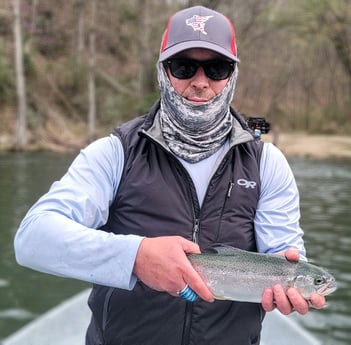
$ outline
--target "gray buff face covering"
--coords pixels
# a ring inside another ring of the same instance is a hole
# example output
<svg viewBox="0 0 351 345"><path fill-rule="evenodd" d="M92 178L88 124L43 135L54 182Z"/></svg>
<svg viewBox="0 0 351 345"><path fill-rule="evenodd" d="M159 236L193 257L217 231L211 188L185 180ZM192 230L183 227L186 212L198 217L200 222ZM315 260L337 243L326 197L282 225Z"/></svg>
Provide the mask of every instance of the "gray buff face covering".
<svg viewBox="0 0 351 345"><path fill-rule="evenodd" d="M162 130L164 138L170 150L179 157L191 163L200 161L208 157L217 151L224 142L232 128L232 123L230 111L230 105L234 94L238 71L237 65L227 84L222 91L206 103L200 104L195 104L189 101L176 92L172 85L162 64L159 62L157 66L158 72L158 79L161 97L161 104L159 112Z"/></svg>

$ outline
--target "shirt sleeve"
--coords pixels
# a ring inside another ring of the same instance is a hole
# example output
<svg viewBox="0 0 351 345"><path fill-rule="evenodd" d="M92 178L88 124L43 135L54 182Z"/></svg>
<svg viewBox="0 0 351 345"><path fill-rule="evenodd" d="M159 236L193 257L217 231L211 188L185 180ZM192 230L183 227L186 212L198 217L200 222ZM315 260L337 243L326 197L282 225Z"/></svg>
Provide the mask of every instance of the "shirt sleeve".
<svg viewBox="0 0 351 345"><path fill-rule="evenodd" d="M59 181L54 182L49 191L38 200L28 212L21 223L14 240L16 258L19 264L44 272L60 276L72 278L108 286L131 289L135 286L136 278L132 272L137 251L139 247L142 237L131 235L117 235L96 229L106 223L110 206L117 192L123 168L124 160L123 148L119 139L112 135L98 140L82 150L72 163L67 172Z"/></svg>
<svg viewBox="0 0 351 345"><path fill-rule="evenodd" d="M303 238L303 232L299 224L300 216L300 206L298 189L291 169L286 159L280 150L271 143L265 143L262 154L261 161L260 175L261 181L261 193L254 222L258 252L271 253L284 251L291 247L298 249L303 260L306 255Z"/></svg>

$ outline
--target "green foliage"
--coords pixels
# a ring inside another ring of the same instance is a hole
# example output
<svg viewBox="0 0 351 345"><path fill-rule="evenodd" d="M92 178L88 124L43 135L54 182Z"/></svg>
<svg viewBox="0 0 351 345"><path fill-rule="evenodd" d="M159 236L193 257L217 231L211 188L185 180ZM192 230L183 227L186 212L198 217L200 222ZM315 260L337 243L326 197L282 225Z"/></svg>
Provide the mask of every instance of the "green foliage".
<svg viewBox="0 0 351 345"><path fill-rule="evenodd" d="M38 128L42 128L43 124L43 119L41 115L32 107L28 107L27 112L27 118L28 128L34 131L38 129Z"/></svg>
<svg viewBox="0 0 351 345"><path fill-rule="evenodd" d="M101 126L106 127L113 127L123 122L144 114L148 112L153 103L157 100L159 96L158 91L153 93L147 94L141 99L137 103L134 97L127 97L123 95L116 93L110 93L103 98L101 97L98 99L102 100L99 105L99 122Z"/></svg>
<svg viewBox="0 0 351 345"><path fill-rule="evenodd" d="M25 74L26 79L29 81L35 78L37 74L37 70L33 56L29 51L25 51L23 55L23 59Z"/></svg>
<svg viewBox="0 0 351 345"><path fill-rule="evenodd" d="M101 102L100 107L100 118L99 116L100 124L104 127L110 127L112 128L117 125L127 120L132 116L129 112L133 105L133 100L127 97L115 94L111 94L104 98L103 102Z"/></svg>
<svg viewBox="0 0 351 345"><path fill-rule="evenodd" d="M145 95L143 99L142 98L139 105L140 113L141 114L143 114L148 112L153 104L159 99L160 95L158 90L156 90L146 95Z"/></svg>
<svg viewBox="0 0 351 345"><path fill-rule="evenodd" d="M66 59L60 64L57 64L56 74L57 76L57 81L59 88L67 94L71 96L80 93L85 92L87 87L87 67L84 65L77 62L76 59L70 57Z"/></svg>
<svg viewBox="0 0 351 345"><path fill-rule="evenodd" d="M13 104L15 98L14 73L13 69L6 57L3 50L0 45L0 104Z"/></svg>
<svg viewBox="0 0 351 345"><path fill-rule="evenodd" d="M60 107L64 106L64 110L63 112L65 117L69 116L73 116L73 110L75 118L86 121L86 115L88 112L87 106L88 83L87 81L88 77L88 70L86 66L77 62L75 59L70 57L62 61L60 65L57 64L55 69L52 71L57 87L56 95L60 95L57 105Z"/></svg>

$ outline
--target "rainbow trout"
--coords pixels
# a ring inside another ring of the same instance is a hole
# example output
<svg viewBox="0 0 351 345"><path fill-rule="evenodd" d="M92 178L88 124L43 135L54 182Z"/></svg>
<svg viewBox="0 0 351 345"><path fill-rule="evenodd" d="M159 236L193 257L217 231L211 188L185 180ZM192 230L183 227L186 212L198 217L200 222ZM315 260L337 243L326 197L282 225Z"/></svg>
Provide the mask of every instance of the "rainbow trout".
<svg viewBox="0 0 351 345"><path fill-rule="evenodd" d="M336 290L335 278L322 268L303 261L295 262L290 262L283 256L250 252L234 248L225 247L225 249L218 249L218 253L213 253L191 254L187 256L197 272L202 276L213 293L216 299L252 302L260 303L263 291L268 288L280 283L286 289L293 287L297 288L305 299L309 299L310 295L315 292L325 296Z"/></svg>

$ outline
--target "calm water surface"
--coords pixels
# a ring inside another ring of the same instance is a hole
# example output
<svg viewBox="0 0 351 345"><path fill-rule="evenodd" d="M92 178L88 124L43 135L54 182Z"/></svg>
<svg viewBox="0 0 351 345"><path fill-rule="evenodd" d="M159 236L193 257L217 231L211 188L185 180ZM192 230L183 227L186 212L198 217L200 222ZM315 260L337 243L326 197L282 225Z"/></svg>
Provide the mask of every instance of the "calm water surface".
<svg viewBox="0 0 351 345"><path fill-rule="evenodd" d="M305 231L305 241L310 261L327 268L336 276L339 288L328 300L328 307L323 310L314 310L302 318L298 318L298 322L321 339L324 345L345 345L351 343L351 257L350 253L351 241L350 227L351 221L351 161L319 161L300 159L289 159L300 189L302 214L301 223ZM74 156L48 153L31 153L29 154L0 154L0 340L45 311L71 295L89 286L88 284L73 280L55 277L20 267L15 262L13 250L13 237L20 221L28 209L49 187L54 180L60 178L67 168Z"/></svg>
<svg viewBox="0 0 351 345"><path fill-rule="evenodd" d="M300 189L302 217L301 222L302 226L305 231L305 241L310 261L327 268L336 277L339 289L328 298L328 307L320 311L314 311L301 319L304 326L317 335L325 345L342 345L351 344L351 222L351 161L328 161L296 160L290 162Z"/></svg>
<svg viewBox="0 0 351 345"><path fill-rule="evenodd" d="M61 177L66 170L73 156L48 153L22 154L0 154L0 340L45 311L88 285L74 280L59 278L27 269L17 265L14 258L13 245L13 238L19 223L29 208L42 194L46 192L53 181Z"/></svg>

